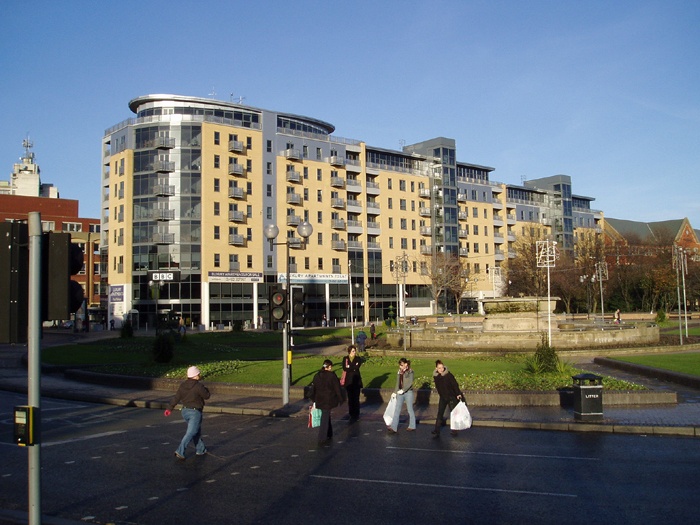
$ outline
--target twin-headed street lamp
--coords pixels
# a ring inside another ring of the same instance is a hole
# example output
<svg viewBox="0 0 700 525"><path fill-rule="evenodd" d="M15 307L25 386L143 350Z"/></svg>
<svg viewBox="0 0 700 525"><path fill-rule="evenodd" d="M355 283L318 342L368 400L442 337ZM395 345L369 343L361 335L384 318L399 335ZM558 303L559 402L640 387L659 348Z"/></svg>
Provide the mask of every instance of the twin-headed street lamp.
<svg viewBox="0 0 700 525"><path fill-rule="evenodd" d="M270 245L270 251L277 245L284 245L286 248L286 277L284 285L287 291L287 303L286 308L288 315L283 328L283 359L282 382L283 405L289 405L290 373L290 365L291 359L289 347L289 318L291 299L290 266L290 237L283 242L274 242L279 233L279 228L274 224L268 224L264 230L264 234ZM307 221L303 221L297 228L297 232L302 239L300 243L294 243L295 246L304 247L306 242L313 232L313 226Z"/></svg>

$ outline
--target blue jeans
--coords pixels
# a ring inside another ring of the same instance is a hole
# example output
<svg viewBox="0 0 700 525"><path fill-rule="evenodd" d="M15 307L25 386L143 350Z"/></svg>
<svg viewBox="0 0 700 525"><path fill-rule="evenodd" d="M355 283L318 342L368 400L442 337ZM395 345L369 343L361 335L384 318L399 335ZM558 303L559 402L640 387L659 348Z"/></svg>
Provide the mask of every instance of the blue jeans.
<svg viewBox="0 0 700 525"><path fill-rule="evenodd" d="M185 457L185 451L190 442L193 441L196 449L196 454L203 454L206 452L206 448L202 439L201 438L201 432L202 412L198 410L190 408L182 408L182 417L187 423L187 430L179 446L176 451L181 456Z"/></svg>
<svg viewBox="0 0 700 525"><path fill-rule="evenodd" d="M416 420L413 406L414 400L414 390L409 390L401 394L396 394L396 406L391 426L394 431L398 430L399 419L402 407L405 401L409 416L409 429L416 429Z"/></svg>

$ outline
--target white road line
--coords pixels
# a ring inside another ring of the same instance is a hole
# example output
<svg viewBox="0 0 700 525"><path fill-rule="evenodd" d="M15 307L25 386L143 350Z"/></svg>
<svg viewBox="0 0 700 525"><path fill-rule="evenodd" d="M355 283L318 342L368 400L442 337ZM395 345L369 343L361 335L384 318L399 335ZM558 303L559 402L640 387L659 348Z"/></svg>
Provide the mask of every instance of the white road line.
<svg viewBox="0 0 700 525"><path fill-rule="evenodd" d="M564 456L548 455L526 454L500 453L492 452L472 451L450 450L441 450L417 448L403 447L387 446L386 449L401 450L405 450L427 452L431 452L472 455L480 455L497 456L531 458L554 459L559 459L581 461L600 461L600 458L588 457Z"/></svg>
<svg viewBox="0 0 700 525"><path fill-rule="evenodd" d="M450 485L421 483L393 481L387 480L377 480L358 478L351 478L317 475L311 475L310 477L329 480L340 481L358 482L419 487L442 489L447 489L469 491L490 492L531 495L538 496L549 496L558 497L577 498L577 494L532 491L481 487L474 487Z"/></svg>
<svg viewBox="0 0 700 525"><path fill-rule="evenodd" d="M107 432L85 436L80 437L62 441L58 441L42 443L41 446L45 447L66 444L94 439L104 437L125 433L128 431L123 430L121 431L115 431Z"/></svg>

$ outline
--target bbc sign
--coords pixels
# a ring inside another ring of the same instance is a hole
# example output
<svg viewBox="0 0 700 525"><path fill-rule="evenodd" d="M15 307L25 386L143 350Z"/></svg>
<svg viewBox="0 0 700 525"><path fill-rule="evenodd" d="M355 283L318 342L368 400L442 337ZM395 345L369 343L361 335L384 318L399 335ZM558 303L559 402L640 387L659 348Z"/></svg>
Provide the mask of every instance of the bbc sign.
<svg viewBox="0 0 700 525"><path fill-rule="evenodd" d="M180 271L148 271L148 280L150 281L157 282L161 281L166 282L180 282Z"/></svg>

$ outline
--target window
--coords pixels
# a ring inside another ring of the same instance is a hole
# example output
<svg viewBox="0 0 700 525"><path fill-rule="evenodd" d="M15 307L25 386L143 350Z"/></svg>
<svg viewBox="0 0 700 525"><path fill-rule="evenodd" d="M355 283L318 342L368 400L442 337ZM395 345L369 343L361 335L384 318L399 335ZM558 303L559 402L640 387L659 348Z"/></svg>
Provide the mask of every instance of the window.
<svg viewBox="0 0 700 525"><path fill-rule="evenodd" d="M216 178L213 180L214 184L214 192L219 192L220 190L220 179Z"/></svg>
<svg viewBox="0 0 700 525"><path fill-rule="evenodd" d="M393 249L394 246L393 237L389 237L389 248L392 249ZM393 260L389 262L392 264L393 267Z"/></svg>
<svg viewBox="0 0 700 525"><path fill-rule="evenodd" d="M393 209L393 200L392 198L388 198L388 209Z"/></svg>
<svg viewBox="0 0 700 525"><path fill-rule="evenodd" d="M390 191L392 188L392 180L390 177L387 182L387 186Z"/></svg>
<svg viewBox="0 0 700 525"><path fill-rule="evenodd" d="M415 231L416 229L416 223L415 219L412 219L411 222L411 230Z"/></svg>
<svg viewBox="0 0 700 525"><path fill-rule="evenodd" d="M405 211L406 211L407 207L407 203L406 199L400 199L400 210Z"/></svg>
<svg viewBox="0 0 700 525"><path fill-rule="evenodd" d="M304 180L308 180L308 167L305 166L303 169L303 176Z"/></svg>
<svg viewBox="0 0 700 525"><path fill-rule="evenodd" d="M406 181L402 179L402 180L399 181L399 190L402 191L406 191Z"/></svg>
<svg viewBox="0 0 700 525"><path fill-rule="evenodd" d="M484 226L483 229L483 234L486 236L488 236L488 226Z"/></svg>
<svg viewBox="0 0 700 525"><path fill-rule="evenodd" d="M309 270L310 268L310 257L305 257L304 260L304 266L305 270Z"/></svg>
<svg viewBox="0 0 700 525"><path fill-rule="evenodd" d="M320 148L316 148L316 159L318 160L322 160L322 149Z"/></svg>
<svg viewBox="0 0 700 525"><path fill-rule="evenodd" d="M273 259L272 255L268 255L267 257L267 261L266 265L268 269L272 268L273 263Z"/></svg>
<svg viewBox="0 0 700 525"><path fill-rule="evenodd" d="M266 187L266 196L268 197L272 197L272 185L270 184L269 183Z"/></svg>
<svg viewBox="0 0 700 525"><path fill-rule="evenodd" d="M319 257L317 263L318 270L323 270L323 258Z"/></svg>
<svg viewBox="0 0 700 525"><path fill-rule="evenodd" d="M318 245L322 245L323 243L323 236L322 232L318 232L317 237L317 241Z"/></svg>
<svg viewBox="0 0 700 525"><path fill-rule="evenodd" d="M220 132L216 131L214 133L214 144L216 145L220 145Z"/></svg>
<svg viewBox="0 0 700 525"><path fill-rule="evenodd" d="M388 225L389 229L393 229L393 217L389 217L388 220Z"/></svg>
<svg viewBox="0 0 700 525"><path fill-rule="evenodd" d="M214 254L214 267L219 268L220 266L220 254L216 253L218 254Z"/></svg>
<svg viewBox="0 0 700 525"><path fill-rule="evenodd" d="M266 173L267 175L271 175L272 173L272 164L271 162L267 162L266 165Z"/></svg>
<svg viewBox="0 0 700 525"><path fill-rule="evenodd" d="M220 168L220 155L214 155L214 168Z"/></svg>
<svg viewBox="0 0 700 525"><path fill-rule="evenodd" d="M322 190L317 190L317 202L322 202Z"/></svg>
<svg viewBox="0 0 700 525"><path fill-rule="evenodd" d="M218 202L214 202L214 214L215 216L219 216L220 214L220 203Z"/></svg>
<svg viewBox="0 0 700 525"><path fill-rule="evenodd" d="M474 235L478 235L479 233L479 229L478 225L473 225L473 233Z"/></svg>
<svg viewBox="0 0 700 525"><path fill-rule="evenodd" d="M405 250L408 249L408 245L407 240L406 238L401 238L400 245L401 243L401 249Z"/></svg>
<svg viewBox="0 0 700 525"><path fill-rule="evenodd" d="M403 218L401 218L400 221L400 229L402 230L406 230L407 228L407 219Z"/></svg>
<svg viewBox="0 0 700 525"><path fill-rule="evenodd" d="M415 191L415 183L416 182L412 181L410 183L410 191L413 192Z"/></svg>
<svg viewBox="0 0 700 525"><path fill-rule="evenodd" d="M252 195L253 188L252 186L252 182L247 182L246 185L246 191L247 195Z"/></svg>
<svg viewBox="0 0 700 525"><path fill-rule="evenodd" d="M318 168L317 171L317 181L322 181L322 169Z"/></svg>
<svg viewBox="0 0 700 525"><path fill-rule="evenodd" d="M486 209L484 209L483 212L484 219L487 219L488 217L488 210Z"/></svg>
<svg viewBox="0 0 700 525"><path fill-rule="evenodd" d="M252 242L253 238L252 228L247 228L246 233L246 238L248 242Z"/></svg>
<svg viewBox="0 0 700 525"><path fill-rule="evenodd" d="M247 267L248 269L252 269L253 267L253 256L251 255L247 255Z"/></svg>
<svg viewBox="0 0 700 525"><path fill-rule="evenodd" d="M267 207L266 210L266 217L268 220L272 220L272 207Z"/></svg>
<svg viewBox="0 0 700 525"><path fill-rule="evenodd" d="M473 207L472 210L472 215L474 218L478 218L478 209L477 207Z"/></svg>
<svg viewBox="0 0 700 525"><path fill-rule="evenodd" d="M252 137L247 137L246 140L246 149L248 150L252 149Z"/></svg>
<svg viewBox="0 0 700 525"><path fill-rule="evenodd" d="M479 253L479 244L477 243L473 243L473 253Z"/></svg>
<svg viewBox="0 0 700 525"><path fill-rule="evenodd" d="M268 152L272 152L272 142L271 140L267 140L266 143L266 151Z"/></svg>
<svg viewBox="0 0 700 525"><path fill-rule="evenodd" d="M218 226L214 226L214 239L216 240L220 239L220 227Z"/></svg>
<svg viewBox="0 0 700 525"><path fill-rule="evenodd" d="M302 148L302 154L303 158L308 158L309 153L307 145L303 145Z"/></svg>
<svg viewBox="0 0 700 525"><path fill-rule="evenodd" d="M323 220L322 219L323 214L320 210L318 213L317 211L317 222L318 224L322 224Z"/></svg>
<svg viewBox="0 0 700 525"><path fill-rule="evenodd" d="M247 205L247 210L246 214L247 218L252 218L253 216L253 209L252 205Z"/></svg>
<svg viewBox="0 0 700 525"><path fill-rule="evenodd" d="M471 200L476 201L477 201L477 191L475 190L471 190Z"/></svg>
<svg viewBox="0 0 700 525"><path fill-rule="evenodd" d="M246 162L246 170L248 173L252 172L252 161L251 159L247 159Z"/></svg>

